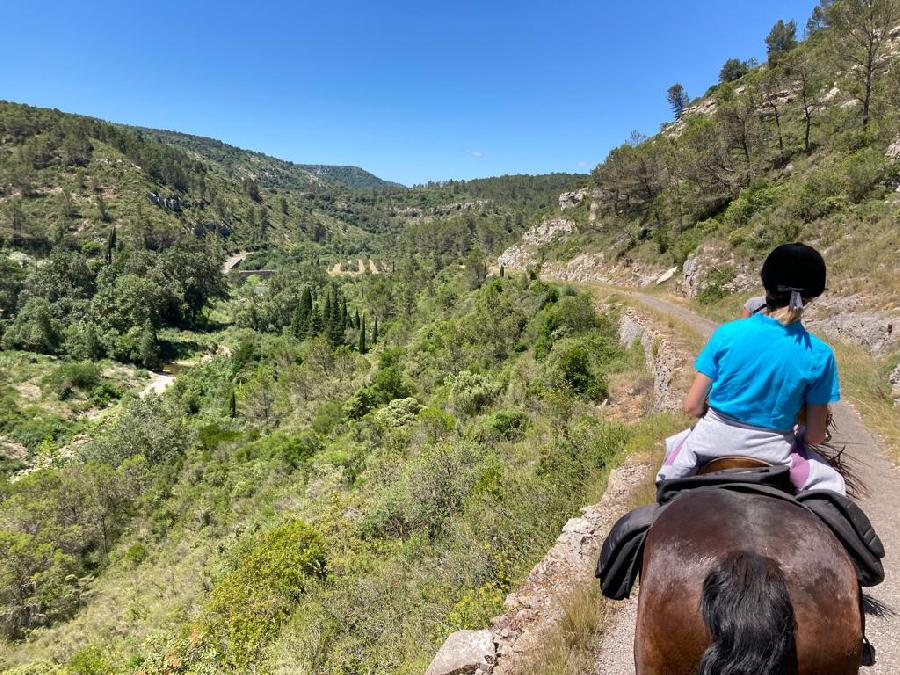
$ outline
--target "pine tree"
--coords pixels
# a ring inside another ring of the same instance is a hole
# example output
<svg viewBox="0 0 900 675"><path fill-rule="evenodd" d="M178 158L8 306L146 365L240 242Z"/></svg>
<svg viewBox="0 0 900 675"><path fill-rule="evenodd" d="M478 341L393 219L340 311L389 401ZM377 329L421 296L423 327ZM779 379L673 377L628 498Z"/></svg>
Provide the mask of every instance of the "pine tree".
<svg viewBox="0 0 900 675"><path fill-rule="evenodd" d="M367 353L365 320L365 316L363 316L361 320L361 325L359 330L359 334L358 349L359 353L363 354Z"/></svg>
<svg viewBox="0 0 900 675"><path fill-rule="evenodd" d="M689 102L689 97L683 86L679 83L676 83L667 90L667 99L674 113L676 119L680 119L685 108Z"/></svg>

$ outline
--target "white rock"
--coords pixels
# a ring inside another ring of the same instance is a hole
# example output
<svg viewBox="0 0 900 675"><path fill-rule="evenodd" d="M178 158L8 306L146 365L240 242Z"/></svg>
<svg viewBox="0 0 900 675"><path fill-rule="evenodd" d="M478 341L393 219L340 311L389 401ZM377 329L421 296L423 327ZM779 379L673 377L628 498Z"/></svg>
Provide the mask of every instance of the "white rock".
<svg viewBox="0 0 900 675"><path fill-rule="evenodd" d="M480 670L488 673L495 659L495 647L490 629L479 631L457 631L449 636L436 655L426 671L425 675L473 675Z"/></svg>
<svg viewBox="0 0 900 675"><path fill-rule="evenodd" d="M663 283L667 281L673 277L677 270L677 267L672 267L665 272L657 278L656 283L658 285Z"/></svg>
<svg viewBox="0 0 900 675"><path fill-rule="evenodd" d="M559 196L559 204L560 210L564 211L569 208L579 205L585 198L589 194L589 190L587 188L583 188L576 191L564 193Z"/></svg>
<svg viewBox="0 0 900 675"><path fill-rule="evenodd" d="M542 245L549 243L559 236L574 231L575 225L573 221L563 218L546 219L524 233L520 242L508 248L498 259L498 264L510 270L520 270L525 269L536 260L538 251Z"/></svg>
<svg viewBox="0 0 900 675"><path fill-rule="evenodd" d="M889 146L885 153L888 158L896 159L900 159L900 137L896 141Z"/></svg>

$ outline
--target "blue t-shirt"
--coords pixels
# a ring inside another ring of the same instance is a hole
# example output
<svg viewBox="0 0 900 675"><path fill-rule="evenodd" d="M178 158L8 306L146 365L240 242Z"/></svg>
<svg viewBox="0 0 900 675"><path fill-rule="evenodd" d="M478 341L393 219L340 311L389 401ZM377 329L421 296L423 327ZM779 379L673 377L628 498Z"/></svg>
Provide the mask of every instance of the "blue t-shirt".
<svg viewBox="0 0 900 675"><path fill-rule="evenodd" d="M804 404L820 405L839 400L840 396L835 359L831 347L807 331L799 321L787 326L764 314L756 314L751 317L724 324L715 331L695 361L696 370L713 379L708 401L711 407L746 424L779 431L788 431L793 428L799 411Z"/></svg>

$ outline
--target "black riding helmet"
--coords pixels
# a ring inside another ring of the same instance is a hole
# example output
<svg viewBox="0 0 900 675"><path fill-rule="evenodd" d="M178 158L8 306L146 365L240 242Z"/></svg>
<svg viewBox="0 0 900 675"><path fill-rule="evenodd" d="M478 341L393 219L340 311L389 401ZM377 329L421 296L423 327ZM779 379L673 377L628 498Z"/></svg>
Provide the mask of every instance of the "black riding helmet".
<svg viewBox="0 0 900 675"><path fill-rule="evenodd" d="M826 265L821 255L814 248L798 242L779 246L772 251L763 264L761 272L761 279L767 295L767 304L770 309L781 307L790 304L794 306L800 298L818 297L824 292L826 281Z"/></svg>

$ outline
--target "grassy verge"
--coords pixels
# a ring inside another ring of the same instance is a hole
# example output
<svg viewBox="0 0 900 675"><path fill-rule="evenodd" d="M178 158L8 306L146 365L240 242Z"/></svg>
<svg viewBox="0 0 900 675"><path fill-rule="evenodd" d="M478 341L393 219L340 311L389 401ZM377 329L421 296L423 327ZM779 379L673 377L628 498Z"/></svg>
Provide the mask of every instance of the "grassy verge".
<svg viewBox="0 0 900 675"><path fill-rule="evenodd" d="M596 658L596 649L601 637L606 618L610 615L612 603L601 596L597 583L589 581L573 593L568 604L564 607L562 619L545 641L540 652L535 654L531 661L522 671L522 675L578 675L592 671Z"/></svg>
<svg viewBox="0 0 900 675"><path fill-rule="evenodd" d="M862 347L834 341L832 343L838 362L843 396L851 401L868 428L879 436L890 456L896 462L900 461L900 411L893 403L888 377L892 367L900 360L900 352L886 359L875 359Z"/></svg>

